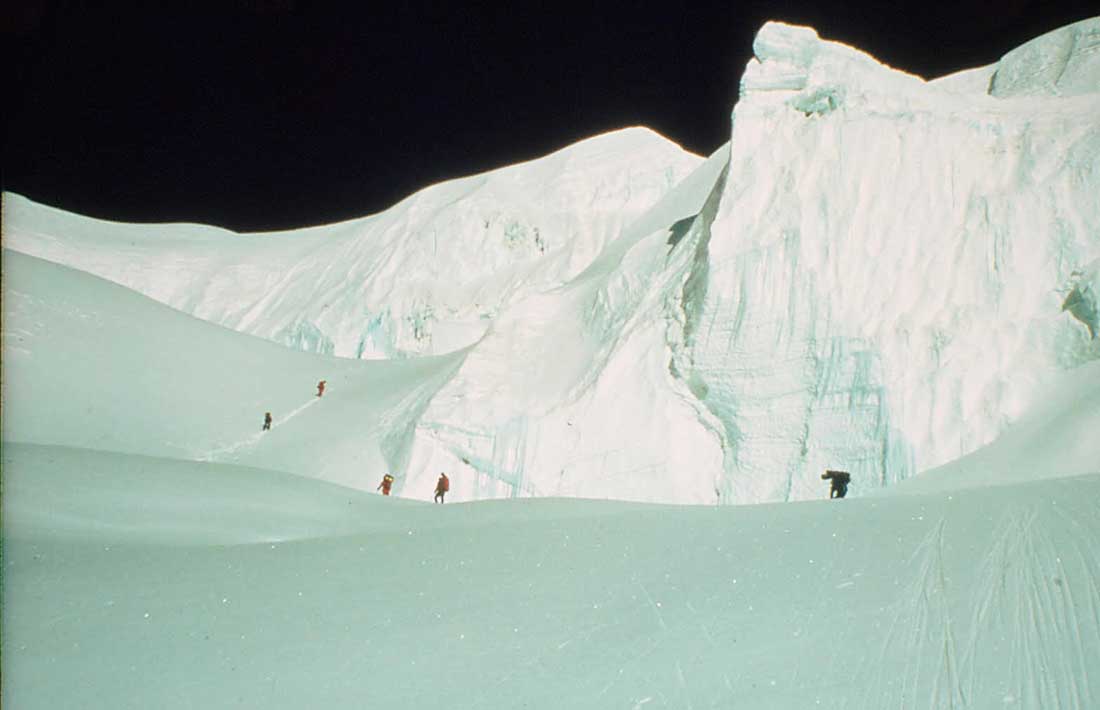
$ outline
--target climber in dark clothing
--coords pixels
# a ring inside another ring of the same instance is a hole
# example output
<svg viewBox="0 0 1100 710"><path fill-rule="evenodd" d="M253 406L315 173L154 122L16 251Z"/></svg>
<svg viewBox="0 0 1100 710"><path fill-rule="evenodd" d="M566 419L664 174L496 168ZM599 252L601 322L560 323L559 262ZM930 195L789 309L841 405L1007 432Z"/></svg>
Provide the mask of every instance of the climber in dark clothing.
<svg viewBox="0 0 1100 710"><path fill-rule="evenodd" d="M263 431L267 431L271 429L272 421L272 416L270 412L266 412L264 418Z"/></svg>
<svg viewBox="0 0 1100 710"><path fill-rule="evenodd" d="M831 470L828 470L820 477L824 480L831 479L831 485L830 498L844 498L847 491L847 487L851 477L848 472Z"/></svg>

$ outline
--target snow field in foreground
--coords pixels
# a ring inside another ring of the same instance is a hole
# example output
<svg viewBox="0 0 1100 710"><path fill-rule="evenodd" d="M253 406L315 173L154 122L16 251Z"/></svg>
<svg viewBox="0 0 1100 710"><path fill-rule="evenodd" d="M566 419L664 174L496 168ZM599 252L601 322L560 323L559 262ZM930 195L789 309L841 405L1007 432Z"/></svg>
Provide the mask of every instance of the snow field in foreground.
<svg viewBox="0 0 1100 710"><path fill-rule="evenodd" d="M3 704L17 708L362 707L409 708L676 708L1095 707L1100 698L1100 562L1094 545L1100 531L1100 475L947 493L729 508L686 507L556 499L497 501L439 506L339 490L322 483L212 465L196 487L175 480L180 463L48 447L5 446L4 460L6 510L3 558ZM226 536L220 541L170 532L197 513L207 494L224 500L227 523L202 528ZM82 484L121 473L128 495L107 493L75 514L67 504ZM257 521L269 541L295 527L306 539L237 544L239 519ZM137 502L164 515L137 515Z"/></svg>

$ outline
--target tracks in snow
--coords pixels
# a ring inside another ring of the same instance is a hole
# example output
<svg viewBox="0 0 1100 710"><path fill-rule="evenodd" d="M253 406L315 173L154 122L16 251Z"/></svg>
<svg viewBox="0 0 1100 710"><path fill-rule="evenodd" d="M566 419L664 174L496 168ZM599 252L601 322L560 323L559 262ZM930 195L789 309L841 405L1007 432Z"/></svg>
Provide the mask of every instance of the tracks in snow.
<svg viewBox="0 0 1100 710"><path fill-rule="evenodd" d="M1095 670L1100 662L1100 558L1095 551L1095 529L1081 523L1079 511L1042 509L1036 504L1005 509L986 536L975 536L973 526L953 533L946 516L935 522L912 554L906 569L913 570L896 602L881 611L892 617L876 659L873 650L862 660L872 675L861 705L867 709L886 707L952 709L995 707L1038 707L1062 710L1085 710L1099 706ZM965 549L970 545L983 545L972 573L966 560L975 558ZM874 671L873 667L904 669L894 678ZM1096 515L1098 507L1090 504L1087 514Z"/></svg>
<svg viewBox="0 0 1100 710"><path fill-rule="evenodd" d="M268 432L262 430L241 440L219 446L196 456L198 461L223 461L234 458L236 454L255 448ZM274 430L290 421L307 409L320 401L321 397L311 397L310 399L283 417L273 421L271 429Z"/></svg>

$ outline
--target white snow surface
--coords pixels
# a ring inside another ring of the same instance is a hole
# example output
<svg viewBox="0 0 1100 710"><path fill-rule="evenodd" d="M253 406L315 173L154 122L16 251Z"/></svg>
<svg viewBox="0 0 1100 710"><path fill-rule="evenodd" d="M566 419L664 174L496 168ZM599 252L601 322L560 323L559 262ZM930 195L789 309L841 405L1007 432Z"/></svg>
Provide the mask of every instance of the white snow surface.
<svg viewBox="0 0 1100 710"><path fill-rule="evenodd" d="M1099 701L1100 559L1100 475L932 494L735 507L669 506L571 499L531 499L434 506L216 464L197 464L45 446L4 446L3 704L15 708L363 708L661 708L742 707L766 709L997 708L1093 708Z"/></svg>
<svg viewBox="0 0 1100 710"><path fill-rule="evenodd" d="M341 224L276 234L239 235L205 226L103 223L4 194L3 315L2 704L14 708L516 708L1092 708L1100 705L1100 125L1091 40L1099 18L1042 37L992 65L925 83L805 29L770 23L760 31L733 115L732 141L703 162L643 128L600 136L534 162L429 188L381 214ZM825 467L852 471L851 499L829 502L819 477ZM446 505L426 504L441 469L453 480ZM392 498L373 494L384 472L398 475ZM1050 61L1062 62L1066 83L1047 76Z"/></svg>

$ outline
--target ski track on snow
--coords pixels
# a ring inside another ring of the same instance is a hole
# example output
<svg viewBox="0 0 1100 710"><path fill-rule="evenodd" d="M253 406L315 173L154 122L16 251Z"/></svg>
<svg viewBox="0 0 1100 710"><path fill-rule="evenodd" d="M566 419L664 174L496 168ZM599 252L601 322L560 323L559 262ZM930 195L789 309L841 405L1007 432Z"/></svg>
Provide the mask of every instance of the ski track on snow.
<svg viewBox="0 0 1100 710"><path fill-rule="evenodd" d="M262 430L239 441L212 449L197 456L196 460L213 462L229 460L241 452L254 449L268 432ZM295 409L285 416L272 423L271 432L285 424L316 403L320 401L321 397L313 397Z"/></svg>

